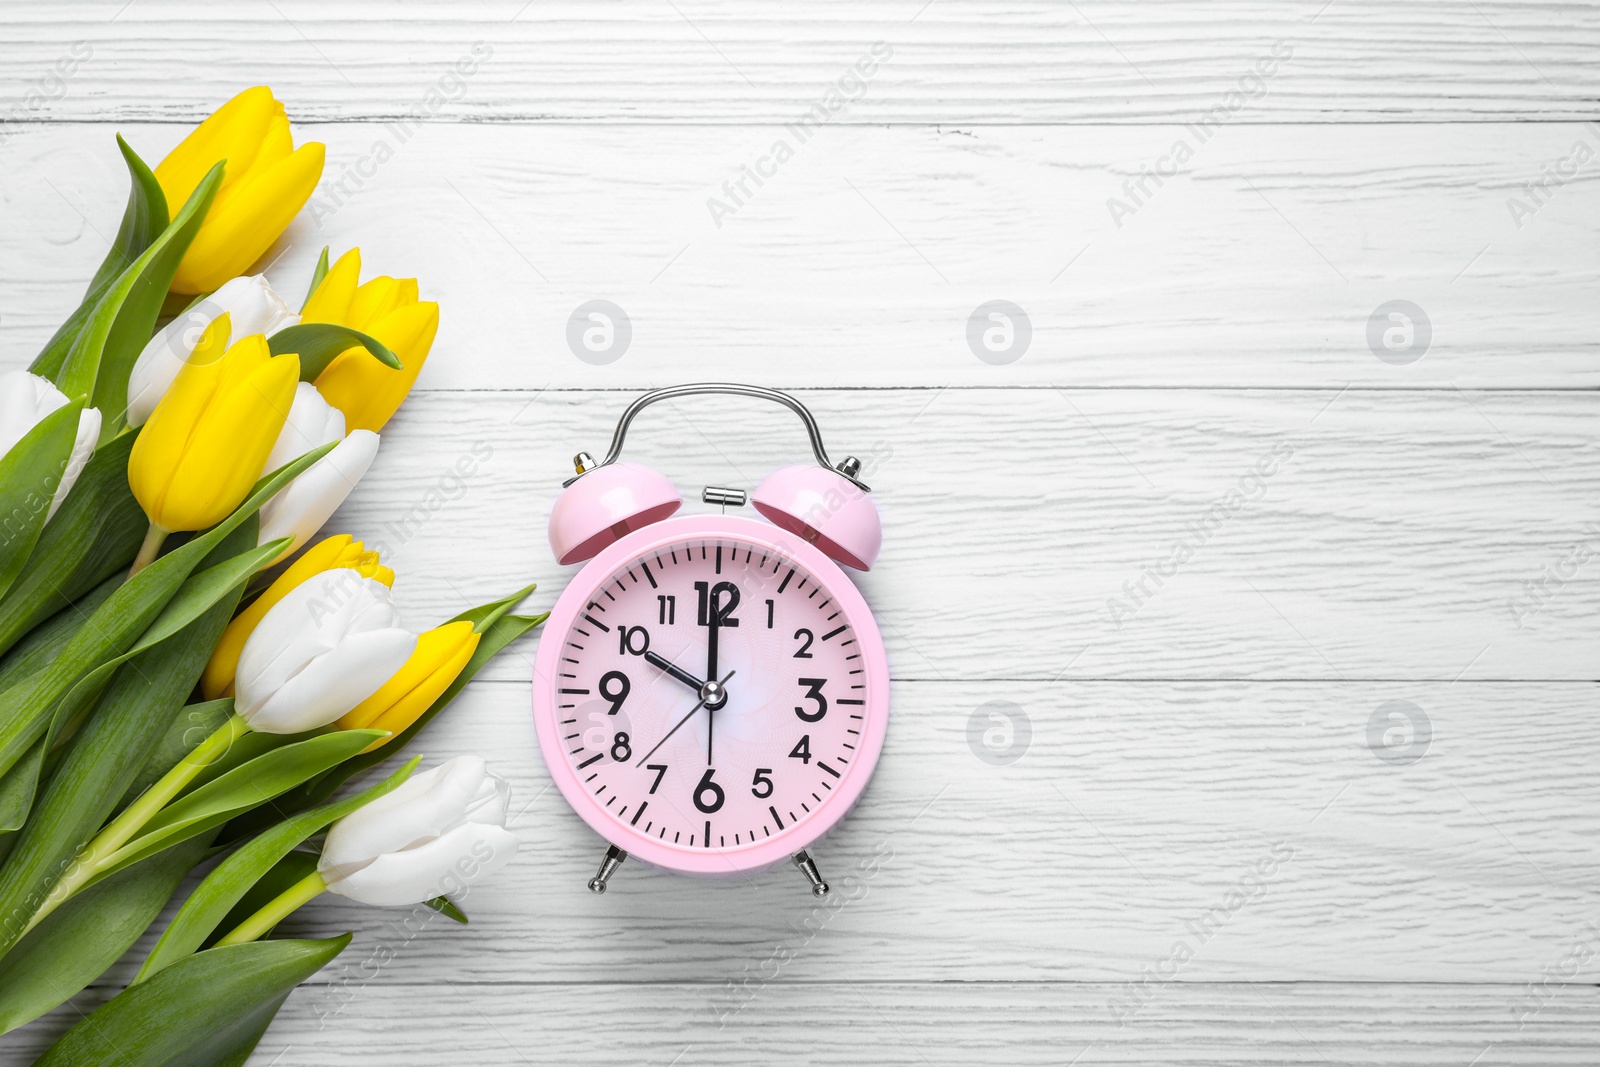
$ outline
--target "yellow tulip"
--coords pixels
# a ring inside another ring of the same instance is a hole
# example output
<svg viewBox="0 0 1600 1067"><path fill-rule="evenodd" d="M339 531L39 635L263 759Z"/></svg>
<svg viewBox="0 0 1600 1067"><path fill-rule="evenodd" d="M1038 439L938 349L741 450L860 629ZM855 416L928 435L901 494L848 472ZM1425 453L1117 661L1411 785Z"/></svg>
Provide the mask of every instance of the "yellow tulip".
<svg viewBox="0 0 1600 1067"><path fill-rule="evenodd" d="M327 401L346 415L347 430L379 430L390 419L410 391L427 358L438 328L438 304L430 301L419 301L417 280L381 276L358 285L361 265L359 249L352 249L341 256L306 303L301 321L338 323L369 334L393 351L403 366L399 371L385 366L363 348L354 346L337 356L313 383Z"/></svg>
<svg viewBox="0 0 1600 1067"><path fill-rule="evenodd" d="M467 665L481 638L471 622L460 621L445 624L420 635L415 650L403 668L370 697L339 720L336 726L343 730L371 728L389 730L389 736L374 743L367 751L380 746L400 734L419 718L450 685Z"/></svg>
<svg viewBox="0 0 1600 1067"><path fill-rule="evenodd" d="M316 575L335 569L348 568L363 578L371 578L391 587L395 576L391 568L381 565L378 551L365 549L363 543L346 534L328 537L309 549L277 578L261 595L233 619L223 633L201 677L201 692L208 701L232 694L237 666L246 641L267 613L291 591Z"/></svg>
<svg viewBox="0 0 1600 1067"><path fill-rule="evenodd" d="M215 525L237 508L254 486L291 409L299 373L299 357L292 355L272 356L262 334L248 336L229 347L230 317L225 313L213 321L144 426L131 451L128 466L129 485L151 522L154 547L147 543L150 559L166 532L200 530Z"/></svg>
<svg viewBox="0 0 1600 1067"><path fill-rule="evenodd" d="M199 230L182 259L171 287L174 292L188 295L209 292L245 272L275 242L309 198L320 179L325 159L324 144L313 142L294 148L284 107L264 85L242 91L195 128L154 170L172 215L176 214L207 172L219 161L225 161L222 184Z"/></svg>

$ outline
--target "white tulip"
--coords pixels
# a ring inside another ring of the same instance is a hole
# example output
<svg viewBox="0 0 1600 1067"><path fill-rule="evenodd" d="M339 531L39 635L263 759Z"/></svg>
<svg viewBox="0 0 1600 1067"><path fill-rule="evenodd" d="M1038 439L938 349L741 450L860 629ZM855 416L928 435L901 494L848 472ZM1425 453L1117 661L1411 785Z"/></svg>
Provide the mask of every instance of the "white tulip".
<svg viewBox="0 0 1600 1067"><path fill-rule="evenodd" d="M237 339L256 334L270 335L286 327L298 324L299 318L270 286L263 275L235 277L181 314L154 336L142 350L129 376L127 418L129 426L138 427L145 422L170 387L207 327L224 312L230 314L232 338Z"/></svg>
<svg viewBox="0 0 1600 1067"><path fill-rule="evenodd" d="M334 824L327 836L318 869L330 891L371 905L394 906L418 903L471 886L511 860L518 848L519 839L505 828L509 802L509 783L487 771L483 759L463 755L414 777Z"/></svg>
<svg viewBox="0 0 1600 1067"><path fill-rule="evenodd" d="M21 369L0 374L0 456L5 455L44 418L68 403L68 398L47 379ZM101 426L101 414L97 408L86 408L80 413L75 440L66 465L56 486L46 517L47 522L56 513L93 453Z"/></svg>
<svg viewBox="0 0 1600 1067"><path fill-rule="evenodd" d="M261 509L258 545L283 537L293 537L293 542L274 562L285 558L304 545L324 524L355 487L374 461L379 445L379 435L367 430L356 430L343 439L337 446L276 494ZM291 459L309 449L292 449ZM281 437L274 451L284 445Z"/></svg>
<svg viewBox="0 0 1600 1067"><path fill-rule="evenodd" d="M343 440L346 432L346 422L343 412L331 406L311 383L299 382L289 414L262 471L263 476L290 462L301 455L322 445Z"/></svg>
<svg viewBox="0 0 1600 1067"><path fill-rule="evenodd" d="M316 575L291 591L264 616L246 642L240 656L235 681L235 710L256 732L299 733L333 723L374 693L405 664L417 645L417 636L402 626L387 586L347 568L336 568Z"/></svg>

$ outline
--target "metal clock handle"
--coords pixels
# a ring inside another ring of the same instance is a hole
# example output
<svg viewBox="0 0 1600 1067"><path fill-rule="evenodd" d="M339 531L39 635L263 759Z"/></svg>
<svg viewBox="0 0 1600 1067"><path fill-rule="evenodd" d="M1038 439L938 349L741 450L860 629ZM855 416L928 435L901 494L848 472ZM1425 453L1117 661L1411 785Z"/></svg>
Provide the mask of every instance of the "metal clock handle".
<svg viewBox="0 0 1600 1067"><path fill-rule="evenodd" d="M590 471L616 462L620 457L628 430L634 418L645 408L659 401L694 395L737 395L770 401L786 407L797 414L805 425L815 459L821 466L835 471L865 492L871 489L856 477L861 463L855 456L848 456L837 464L832 462L823 443L819 427L813 415L798 399L782 391L758 386L735 383L693 383L657 389L646 393L634 400L621 415L605 458L596 464L587 453L580 453L574 461L579 473L562 484L570 485Z"/></svg>

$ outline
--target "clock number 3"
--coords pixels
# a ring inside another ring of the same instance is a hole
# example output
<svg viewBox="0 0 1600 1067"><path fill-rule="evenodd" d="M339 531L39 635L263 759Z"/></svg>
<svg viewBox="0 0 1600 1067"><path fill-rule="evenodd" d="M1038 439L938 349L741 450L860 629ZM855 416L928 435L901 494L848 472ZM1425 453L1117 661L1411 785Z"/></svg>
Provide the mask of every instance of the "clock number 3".
<svg viewBox="0 0 1600 1067"><path fill-rule="evenodd" d="M804 707L796 706L795 713L800 720L810 723L814 723L822 719L827 712L828 702L822 692L822 688L826 683L827 679L807 678L799 678L797 683L808 688L804 698L816 701L815 711L807 711Z"/></svg>

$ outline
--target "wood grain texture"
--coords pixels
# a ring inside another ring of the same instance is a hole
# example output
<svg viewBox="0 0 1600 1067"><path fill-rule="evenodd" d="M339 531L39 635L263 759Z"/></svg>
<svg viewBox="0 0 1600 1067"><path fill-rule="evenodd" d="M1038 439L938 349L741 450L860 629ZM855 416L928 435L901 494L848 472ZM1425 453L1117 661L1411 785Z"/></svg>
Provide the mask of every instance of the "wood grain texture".
<svg viewBox="0 0 1600 1067"><path fill-rule="evenodd" d="M595 1063L679 1065L765 1063L926 1067L945 1064L1094 1065L1121 1063L1205 1067L1221 1064L1272 1064L1293 1067L1381 1063L1436 1067L1523 1064L1539 1067L1592 1064L1600 1001L1592 987L1553 988L1541 998L1542 1010L1520 1026L1511 1010L1524 990L1506 986L1197 984L1177 983L1161 988L1144 1010L1120 1028L1108 1008L1118 987L1089 984L987 983L774 983L756 992L739 1012L723 1017L715 984L481 984L457 981L413 985L401 981L402 960L359 986L336 990L308 984L295 993L251 1061L287 1067L360 1062L505 1065ZM1 1037L22 1055L44 1048L45 1027L38 1034Z"/></svg>
<svg viewBox="0 0 1600 1067"><path fill-rule="evenodd" d="M407 620L421 627L537 578L530 609L548 608L567 580L543 540L546 510L575 450L601 451L629 395L676 381L734 379L800 390L835 452L861 455L887 522L884 558L861 583L883 626L897 685L888 748L864 803L816 852L836 896L818 908L790 869L714 884L626 865L604 899L584 892L601 846L549 785L528 718L533 636L506 652L417 746L430 761L477 752L512 779L522 855L464 901L471 926L324 898L285 925L293 933L357 932L347 955L291 998L253 1063L751 1063L1592 1064L1600 1047L1597 642L1600 193L1593 67L1600 4L1373 0L1089 2L570 3L74 1L0 11L0 367L22 366L74 304L119 218L126 180L111 135L119 129L152 162L241 85L268 81L330 163L313 205L265 261L274 282L296 300L321 245L363 247L369 273L416 274L445 310L435 354L361 487L329 526L383 545ZM653 408L629 448L683 485L752 485L803 445L790 416L718 401ZM575 308L600 297L626 310L633 341L613 364L583 362L566 339ZM151 937L102 982L41 1023L0 1039L0 1063L23 1062L130 978ZM999 298L1021 306L1033 338L1017 362L985 363L966 338L974 309ZM1433 335L1419 362L1386 363L1369 347L1369 318L1393 299L1420 305ZM854 101L827 112L827 93L878 40L888 46ZM1276 68L1227 97L1277 44ZM829 115L812 133L789 127L816 104ZM1192 124L1233 105L1211 134Z"/></svg>
<svg viewBox="0 0 1600 1067"><path fill-rule="evenodd" d="M860 455L886 523L885 553L860 583L881 622L897 678L1037 678L1593 679L1596 674L1600 595L1594 564L1573 554L1594 542L1600 460L1591 435L1600 400L1589 393L1088 390L918 390L807 392L833 451ZM380 545L399 572L395 595L410 619L428 624L535 580L542 586L529 604L548 608L572 571L553 564L544 533L549 504L576 450L603 451L625 397L612 393L553 391L418 395L391 425L372 471L330 526ZM788 412L714 398L657 405L635 424L626 454L669 473L699 512L698 485L753 487L768 472L803 457L804 433ZM529 678L528 662L504 658L492 676Z"/></svg>
<svg viewBox="0 0 1600 1067"><path fill-rule="evenodd" d="M602 898L584 891L604 846L552 790L532 734L527 684L478 682L421 742L431 761L479 752L512 781L512 821L524 851L500 876L462 898L473 923L457 928L421 909L373 909L325 896L282 928L309 937L356 930L355 949L324 980L335 981L382 945L393 950L384 981L537 984L728 982L775 978L782 983L977 982L1037 981L1115 983L1126 995L1151 972L1157 985L1239 981L1542 983L1548 973L1592 984L1595 960L1564 964L1575 944L1600 947L1593 847L1600 793L1589 763L1600 735L1593 685L1552 683L899 683L884 760L861 807L814 851L836 894L818 906L787 867L721 883L674 877L629 861ZM1390 700L1410 700L1427 719L1431 740L1410 765L1383 760L1371 744L1373 712ZM1017 759L1001 765L979 758L991 700L1012 703ZM131 977L154 935L112 973L103 990Z"/></svg>
<svg viewBox="0 0 1600 1067"><path fill-rule="evenodd" d="M1534 196L1521 188L1583 143L1600 159L1600 126L1566 124L1224 128L1203 144L1181 127L823 129L803 145L784 128L425 126L403 141L392 126L343 124L307 127L331 146L324 185L283 246L269 254L270 277L298 301L320 246L362 246L370 273L414 274L444 308L440 339L420 389L638 388L704 378L756 379L787 386L904 385L1130 387L1594 388L1599 385L1600 161L1576 168L1572 181ZM26 128L0 146L1 191L19 223L0 233L1 339L8 363L28 359L74 305L116 226L127 180L108 125ZM569 349L568 322L580 304L599 297L618 303L632 321L632 343L613 364L595 367ZM1017 362L992 366L968 344L968 318L995 298L1017 303L1031 322L1032 340ZM1395 298L1421 306L1433 335L1421 360L1402 367L1378 359L1369 343L1369 318ZM781 139L798 151L731 214L713 220L707 205ZM120 131L154 161L183 134L180 126L123 126ZM1140 176L1185 140L1195 157L1161 187ZM1108 199L1138 208L1112 219ZM1513 219L1509 200L1538 207Z"/></svg>
<svg viewBox="0 0 1600 1067"><path fill-rule="evenodd" d="M1275 42L1284 41L1293 56L1242 110L1253 121L1363 121L1587 118L1595 115L1589 54L1600 40L1600 14L1592 3L1428 2L1398 5L1381 0L1182 2L982 3L977 0L834 0L801 8L774 2L543 3L509 0L460 4L284 0L261 6L81 0L11 13L0 54L0 97L21 98L77 40L93 51L58 92L45 85L38 119L198 119L243 82L295 87L295 113L306 118L368 118L407 114L439 90L438 118L494 121L784 122L816 103L876 41L893 52L843 115L859 123L1060 123L1185 120L1218 105ZM442 81L477 41L493 52L460 88Z"/></svg>
<svg viewBox="0 0 1600 1067"><path fill-rule="evenodd" d="M426 934L408 940L394 974L419 983L439 973L466 982L743 982L792 939L804 947L782 965L783 982L1139 981L1147 969L1183 981L1532 982L1582 940L1598 954L1570 978L1592 983L1600 958L1600 858L1590 843L1600 831L1600 788L1590 766L1600 734L1594 686L1545 683L900 683L882 765L857 812L813 851L835 894L819 906L790 867L715 883L669 875L628 861L603 898L584 890L605 848L551 787L532 734L526 683L481 683L420 746L433 760L475 751L512 779L514 824L525 850L500 876L467 894L468 927L429 923ZM1381 703L1409 699L1430 721L1432 741L1415 764L1386 763L1369 745L1369 723ZM379 944L402 916L325 897L283 929L317 937L355 928L358 946ZM976 755L970 733L996 725L980 707L997 699L1017 705L1032 732L1015 763L995 766ZM1179 941L1193 958L1167 965Z"/></svg>

